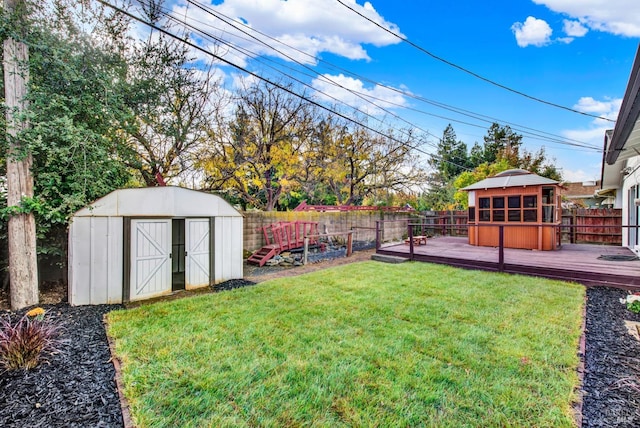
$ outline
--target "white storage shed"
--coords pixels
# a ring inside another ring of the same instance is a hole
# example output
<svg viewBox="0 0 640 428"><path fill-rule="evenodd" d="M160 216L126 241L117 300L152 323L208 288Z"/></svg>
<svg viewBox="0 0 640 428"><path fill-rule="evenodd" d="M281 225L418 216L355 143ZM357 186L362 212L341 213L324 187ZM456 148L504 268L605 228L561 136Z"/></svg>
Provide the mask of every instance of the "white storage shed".
<svg viewBox="0 0 640 428"><path fill-rule="evenodd" d="M74 214L69 231L69 304L76 305L119 303L156 297L182 289L192 289L243 277L243 216L219 196L189 189L168 186L116 190Z"/></svg>

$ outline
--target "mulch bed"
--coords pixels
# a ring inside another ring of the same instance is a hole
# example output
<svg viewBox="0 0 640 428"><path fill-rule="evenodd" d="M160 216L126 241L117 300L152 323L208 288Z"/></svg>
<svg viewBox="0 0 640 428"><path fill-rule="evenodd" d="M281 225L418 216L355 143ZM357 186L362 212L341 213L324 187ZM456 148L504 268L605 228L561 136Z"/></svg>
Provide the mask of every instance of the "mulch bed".
<svg viewBox="0 0 640 428"><path fill-rule="evenodd" d="M640 315L631 312L618 300L628 295L625 291L600 287L589 288L586 314L586 360L583 390L585 394L583 400L583 427L640 427L640 343L628 333L623 320L640 322Z"/></svg>
<svg viewBox="0 0 640 428"><path fill-rule="evenodd" d="M0 373L0 427L123 427L121 408L114 379L115 372L110 353L103 323L103 315L119 306L109 305L73 307L66 304L41 306L47 310L46 317L62 326L60 352L47 357L48 361L31 371L13 371ZM23 311L11 317L21 316Z"/></svg>
<svg viewBox="0 0 640 428"><path fill-rule="evenodd" d="M104 314L121 306L109 305L72 307L66 304L43 305L48 312L46 316L56 319L64 326L64 341L60 353L50 356L48 362L33 370L0 373L0 427L123 427L122 415L114 378L115 372L111 361L103 323ZM588 289L588 299L586 311L586 347L582 427L640 427L640 343L627 333L624 320L640 321L640 316L631 313L618 301L627 294L621 290L597 287ZM219 284L214 292L255 284L250 281L236 280L227 284Z"/></svg>

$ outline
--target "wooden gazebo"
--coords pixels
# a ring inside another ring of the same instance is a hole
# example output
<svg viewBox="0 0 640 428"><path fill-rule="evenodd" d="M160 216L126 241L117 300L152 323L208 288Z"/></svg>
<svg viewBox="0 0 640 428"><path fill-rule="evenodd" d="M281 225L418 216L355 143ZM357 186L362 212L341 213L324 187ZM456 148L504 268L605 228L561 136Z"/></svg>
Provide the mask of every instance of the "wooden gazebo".
<svg viewBox="0 0 640 428"><path fill-rule="evenodd" d="M549 227L560 224L561 216L561 202L558 182L520 169L511 169L461 189L468 191L469 209L469 244L477 246L499 246L500 225L503 230L503 243L505 248L514 248L544 250L555 250L560 244L557 227Z"/></svg>

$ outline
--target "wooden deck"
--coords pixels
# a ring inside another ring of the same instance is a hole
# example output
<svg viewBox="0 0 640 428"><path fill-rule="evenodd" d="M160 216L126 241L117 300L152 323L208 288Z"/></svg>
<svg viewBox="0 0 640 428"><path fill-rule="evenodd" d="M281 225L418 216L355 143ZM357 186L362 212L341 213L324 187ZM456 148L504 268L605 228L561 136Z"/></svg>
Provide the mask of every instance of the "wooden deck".
<svg viewBox="0 0 640 428"><path fill-rule="evenodd" d="M536 276L579 282L588 285L606 285L640 290L640 260L632 261L615 261L599 259L600 255L635 255L629 249L617 246L578 244L563 244L559 250L551 251L504 249L504 263L501 270L499 262L499 251L497 247L481 247L469 245L466 237L439 237L428 239L426 245L414 246L413 260L451 265L458 267ZM410 246L402 242L397 243L383 244L376 253L405 257L410 257Z"/></svg>

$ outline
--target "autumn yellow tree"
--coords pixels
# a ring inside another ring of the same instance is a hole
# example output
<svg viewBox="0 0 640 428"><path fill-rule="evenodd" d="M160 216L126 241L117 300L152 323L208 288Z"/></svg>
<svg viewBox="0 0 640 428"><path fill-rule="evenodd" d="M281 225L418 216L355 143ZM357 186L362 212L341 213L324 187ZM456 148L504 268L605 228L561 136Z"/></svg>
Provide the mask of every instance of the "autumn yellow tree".
<svg viewBox="0 0 640 428"><path fill-rule="evenodd" d="M222 190L246 207L252 207L268 211L275 210L280 196L299 187L299 177L301 173L305 147L313 128L314 111L313 106L302 98L296 97L289 92L265 83L259 83L243 88L238 94L233 118L227 123L227 132L224 126L218 128L218 132L210 136L208 155L202 163L206 177L207 188L214 190Z"/></svg>

